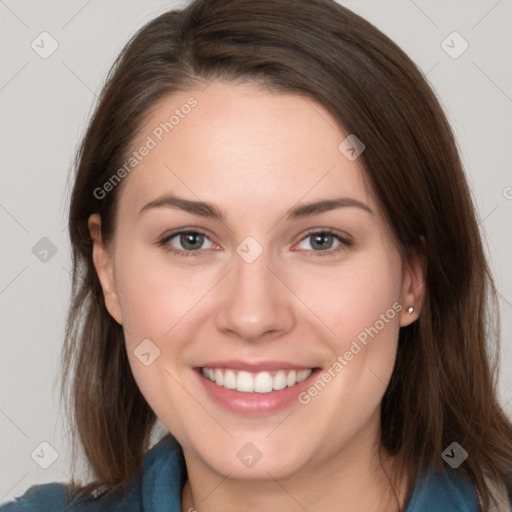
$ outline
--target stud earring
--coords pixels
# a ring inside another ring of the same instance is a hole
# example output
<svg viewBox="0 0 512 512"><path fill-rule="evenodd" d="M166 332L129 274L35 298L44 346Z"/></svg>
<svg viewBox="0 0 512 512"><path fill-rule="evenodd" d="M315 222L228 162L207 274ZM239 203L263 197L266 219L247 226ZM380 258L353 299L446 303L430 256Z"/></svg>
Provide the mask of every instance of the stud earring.
<svg viewBox="0 0 512 512"><path fill-rule="evenodd" d="M412 314L414 311L414 307L412 306L411 305L408 309L408 313Z"/></svg>

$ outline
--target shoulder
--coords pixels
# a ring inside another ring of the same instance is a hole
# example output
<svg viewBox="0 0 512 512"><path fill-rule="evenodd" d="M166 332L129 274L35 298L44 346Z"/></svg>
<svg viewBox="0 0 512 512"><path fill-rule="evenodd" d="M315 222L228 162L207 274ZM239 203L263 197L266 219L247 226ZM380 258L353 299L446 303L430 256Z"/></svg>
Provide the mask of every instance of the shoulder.
<svg viewBox="0 0 512 512"><path fill-rule="evenodd" d="M100 498L93 500L81 494L70 501L69 488L63 483L54 483L32 486L21 496L12 501L0 505L0 512L108 512L120 511L127 512L141 512L140 486L137 478L123 489L114 490Z"/></svg>
<svg viewBox="0 0 512 512"><path fill-rule="evenodd" d="M127 512L142 512L141 499L140 477L135 477L104 495L95 499L80 493L71 500L70 486L63 483L51 483L40 485L35 485L26 490L24 494L6 503L0 504L0 512L108 512L120 511Z"/></svg>
<svg viewBox="0 0 512 512"><path fill-rule="evenodd" d="M15 498L15 500L0 505L0 512L31 512L40 511L55 512L64 510L68 503L68 493L67 488L64 484L56 483L50 483L48 484L36 485L29 488L22 496Z"/></svg>
<svg viewBox="0 0 512 512"><path fill-rule="evenodd" d="M406 506L405 512L424 512L435 510L438 512L481 512L481 508L474 488L470 479L467 475L450 471L444 471L440 474L430 471L418 479L413 493Z"/></svg>
<svg viewBox="0 0 512 512"><path fill-rule="evenodd" d="M69 494L69 487L62 483L52 483L32 486L21 496L12 501L0 505L0 512L112 512L116 511L131 512L139 512L144 509L155 510L155 505L163 499L172 502L174 507L179 507L180 491L185 475L185 466L181 447L173 437L169 435L162 439L145 454L141 474L126 483L124 487L116 489L97 499L93 500L81 494L71 501Z"/></svg>

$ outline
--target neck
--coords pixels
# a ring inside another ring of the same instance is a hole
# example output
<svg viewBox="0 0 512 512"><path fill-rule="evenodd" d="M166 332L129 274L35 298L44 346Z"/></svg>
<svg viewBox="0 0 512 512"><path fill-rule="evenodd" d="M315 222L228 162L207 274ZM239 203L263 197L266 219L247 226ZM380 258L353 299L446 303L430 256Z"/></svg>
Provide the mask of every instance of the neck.
<svg viewBox="0 0 512 512"><path fill-rule="evenodd" d="M269 471L269 479L248 480L234 479L220 475L202 461L195 459L184 452L189 477L182 491L182 512L237 512L241 510L277 510L285 512L317 512L334 509L338 512L374 511L383 512L395 512L403 509L405 501L405 482L399 483L399 488L393 489L387 475L391 476L392 462L391 458L379 460L377 439L378 427L359 434L357 439L351 439L343 449L314 465L310 464L286 478L274 479Z"/></svg>

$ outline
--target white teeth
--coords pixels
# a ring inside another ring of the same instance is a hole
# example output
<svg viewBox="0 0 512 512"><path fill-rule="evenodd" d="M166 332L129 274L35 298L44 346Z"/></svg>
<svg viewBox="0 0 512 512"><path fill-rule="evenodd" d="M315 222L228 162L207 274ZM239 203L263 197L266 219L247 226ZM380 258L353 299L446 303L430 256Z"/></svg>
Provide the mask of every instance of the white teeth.
<svg viewBox="0 0 512 512"><path fill-rule="evenodd" d="M258 373L254 379L254 391L260 393L267 393L272 391L273 387L273 380L269 372L262 372Z"/></svg>
<svg viewBox="0 0 512 512"><path fill-rule="evenodd" d="M254 392L254 380L252 376L249 372L243 371L239 371L237 377L237 381L236 390L244 392Z"/></svg>
<svg viewBox="0 0 512 512"><path fill-rule="evenodd" d="M293 386L296 382L296 374L297 372L295 370L291 370L288 374L286 380L286 385L290 387L291 386Z"/></svg>
<svg viewBox="0 0 512 512"><path fill-rule="evenodd" d="M285 371L281 370L276 373L276 374L273 379L273 383L270 385L272 386L274 390L279 390L284 389L287 385L287 381Z"/></svg>
<svg viewBox="0 0 512 512"><path fill-rule="evenodd" d="M215 377L214 381L217 383L222 386L223 384L224 377L223 376L223 372L219 369L215 369L214 372L214 377Z"/></svg>
<svg viewBox="0 0 512 512"><path fill-rule="evenodd" d="M305 370L303 370L299 371L296 378L298 383L304 380L311 374L311 370L309 369Z"/></svg>
<svg viewBox="0 0 512 512"><path fill-rule="evenodd" d="M223 386L228 389L235 389L237 384L236 374L231 370L226 370L224 373L224 379Z"/></svg>
<svg viewBox="0 0 512 512"><path fill-rule="evenodd" d="M218 385L226 388L249 393L269 393L275 390L281 390L287 387L293 386L309 377L312 373L312 369L307 369L298 371L294 370L278 370L273 377L270 372L265 371L256 373L252 373L245 371L235 371L230 369L208 368L202 368L202 375Z"/></svg>

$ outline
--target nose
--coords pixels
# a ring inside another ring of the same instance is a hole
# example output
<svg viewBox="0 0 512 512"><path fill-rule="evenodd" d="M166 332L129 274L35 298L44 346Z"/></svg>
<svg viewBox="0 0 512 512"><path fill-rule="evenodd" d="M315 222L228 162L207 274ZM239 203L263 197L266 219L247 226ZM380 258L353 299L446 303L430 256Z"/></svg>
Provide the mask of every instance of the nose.
<svg viewBox="0 0 512 512"><path fill-rule="evenodd" d="M292 293L283 283L284 279L274 268L265 250L256 260L250 264L236 254L234 256L234 267L227 276L224 285L221 306L217 314L216 321L217 328L221 331L249 342L278 337L293 329L295 322L293 307Z"/></svg>

